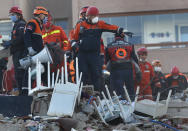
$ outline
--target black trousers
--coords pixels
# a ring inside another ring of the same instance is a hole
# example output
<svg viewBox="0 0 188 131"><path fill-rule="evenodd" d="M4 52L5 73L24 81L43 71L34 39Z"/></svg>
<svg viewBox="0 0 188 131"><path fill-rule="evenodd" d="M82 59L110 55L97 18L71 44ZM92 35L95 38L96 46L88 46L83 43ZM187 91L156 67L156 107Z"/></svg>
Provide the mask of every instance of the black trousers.
<svg viewBox="0 0 188 131"><path fill-rule="evenodd" d="M22 51L18 51L14 53L12 58L13 60L15 75L16 85L18 89L19 87L19 90L22 90L22 84L24 76L25 70L21 68L19 61L23 56L23 52Z"/></svg>
<svg viewBox="0 0 188 131"><path fill-rule="evenodd" d="M88 53L87 51L87 53L79 51L78 55L79 71L80 72L82 72L82 80L84 84L87 83L89 76L91 79L91 81L94 86L94 89L97 91L101 91L101 79L102 75L101 70L101 64L100 59L101 61L100 54L97 52L92 52Z"/></svg>

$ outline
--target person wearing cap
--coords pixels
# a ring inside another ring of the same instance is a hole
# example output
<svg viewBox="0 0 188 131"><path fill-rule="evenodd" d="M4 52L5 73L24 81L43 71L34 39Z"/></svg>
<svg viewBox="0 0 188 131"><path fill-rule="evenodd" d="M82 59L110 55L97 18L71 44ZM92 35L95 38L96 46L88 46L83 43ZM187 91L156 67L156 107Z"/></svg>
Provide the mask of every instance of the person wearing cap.
<svg viewBox="0 0 188 131"><path fill-rule="evenodd" d="M27 49L29 55L31 55L31 56L39 52L43 49L42 30L42 25L46 23L47 21L48 12L47 9L41 6L39 6L35 8L33 14L34 16L35 17L30 20L29 21L26 26L24 38L25 45Z"/></svg>
<svg viewBox="0 0 188 131"><path fill-rule="evenodd" d="M166 97L165 97L163 92L162 92L165 88L166 90L167 85L166 84L166 80L165 76L162 72L162 68L160 60L154 60L153 59L152 64L154 71L155 74L153 80L151 84L153 99L156 100L157 96L158 93L161 92L160 99L166 99Z"/></svg>
<svg viewBox="0 0 188 131"><path fill-rule="evenodd" d="M166 75L165 78L166 76L167 85L169 89L172 89L172 94L175 94L177 92L181 92L187 88L188 86L187 79L186 75L185 75L181 73L180 72L177 66L175 66L171 69L171 73Z"/></svg>
<svg viewBox="0 0 188 131"><path fill-rule="evenodd" d="M147 60L148 51L147 50L145 47L142 47L138 49L137 52L139 59L139 66L141 70L142 74L142 78L140 82L136 85L140 87L139 96L138 100L139 98L139 100L146 99L151 99L151 100L153 99L152 96L151 82L153 81L154 73L153 67L152 66Z"/></svg>
<svg viewBox="0 0 188 131"><path fill-rule="evenodd" d="M9 11L9 15L11 20L14 24L11 35L10 48L10 52L12 55L13 62L15 75L16 85L15 89L14 87L12 93L14 95L21 95L22 89L22 85L23 75L25 71L24 69L20 69L19 66L19 59L23 58L24 48L24 30L26 23L26 22L23 18L22 10L18 7L17 6L13 6Z"/></svg>
<svg viewBox="0 0 188 131"><path fill-rule="evenodd" d="M110 89L116 91L117 94L122 96L123 97L125 96L125 92L123 88L124 84L126 85L126 88L132 101L134 100L135 94L134 88L133 71L133 60L137 65L138 68L138 59L135 52L134 47L134 45L132 45L125 41L123 36L116 34L115 35L115 40L107 45L107 47L105 51L105 61L106 65L109 61L110 67L110 87L113 89Z"/></svg>
<svg viewBox="0 0 188 131"><path fill-rule="evenodd" d="M73 40L72 38L71 45L73 50L78 50L79 71L82 72L82 80L84 84L87 80L89 76L88 72L92 73L91 74L91 78L93 86L96 91L100 91L101 89L101 74L102 76L101 69L101 64L100 59L101 61L100 54L100 49L101 41L100 43L102 32L111 32L116 33L123 34L123 28L119 28L118 26L108 24L103 21L99 20L99 11L96 7L92 6L91 6L87 9L86 16L86 20L81 22L77 24L74 30Z"/></svg>

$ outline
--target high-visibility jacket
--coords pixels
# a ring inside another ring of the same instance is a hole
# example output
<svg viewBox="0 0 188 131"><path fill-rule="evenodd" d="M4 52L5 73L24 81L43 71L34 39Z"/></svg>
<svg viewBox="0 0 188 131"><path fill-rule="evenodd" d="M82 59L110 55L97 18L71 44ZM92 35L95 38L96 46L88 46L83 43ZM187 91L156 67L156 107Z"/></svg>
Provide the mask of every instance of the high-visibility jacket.
<svg viewBox="0 0 188 131"><path fill-rule="evenodd" d="M69 74L72 82L75 83L75 71L74 64L74 60L72 60L69 65L69 69L68 67L69 71Z"/></svg>
<svg viewBox="0 0 188 131"><path fill-rule="evenodd" d="M24 39L24 43L27 48L30 47L32 47L35 51L40 52L43 48L42 33L42 26L40 22L39 22L37 18L34 18L30 20L27 24L25 30Z"/></svg>
<svg viewBox="0 0 188 131"><path fill-rule="evenodd" d="M50 30L46 31L46 29L43 29L42 32L43 43L45 44L48 43L53 43L51 42L55 43L59 43L61 48L65 51L67 51L71 49L70 42L69 44L68 39L63 29L62 28L62 27L54 25L53 24L50 28Z"/></svg>

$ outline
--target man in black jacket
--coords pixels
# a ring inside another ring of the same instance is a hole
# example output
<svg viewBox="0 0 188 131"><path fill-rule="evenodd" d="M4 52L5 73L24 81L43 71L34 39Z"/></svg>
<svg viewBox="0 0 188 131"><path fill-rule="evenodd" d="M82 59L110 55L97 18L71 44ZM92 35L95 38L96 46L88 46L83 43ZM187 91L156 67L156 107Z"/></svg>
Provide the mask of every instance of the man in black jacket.
<svg viewBox="0 0 188 131"><path fill-rule="evenodd" d="M17 87L13 89L13 94L15 95L19 95L21 93L22 89L22 82L23 78L24 70L20 68L19 59L21 59L23 57L24 45L24 30L26 23L24 19L23 18L22 10L18 7L14 6L9 11L9 15L11 20L14 24L11 36L11 40L10 51L13 57L13 61L15 73L15 77L17 85Z"/></svg>
<svg viewBox="0 0 188 131"><path fill-rule="evenodd" d="M129 44L128 42L124 41L124 36L117 34L115 36L115 41L109 44L108 45L106 49L105 56L106 56L105 63L110 62L110 84L111 88L117 92L117 94L122 96L123 98L125 95L123 87L125 83L128 92L132 101L133 100L134 100L135 91L134 90L133 70L133 65L137 65L138 68L138 59L135 53L134 46Z"/></svg>

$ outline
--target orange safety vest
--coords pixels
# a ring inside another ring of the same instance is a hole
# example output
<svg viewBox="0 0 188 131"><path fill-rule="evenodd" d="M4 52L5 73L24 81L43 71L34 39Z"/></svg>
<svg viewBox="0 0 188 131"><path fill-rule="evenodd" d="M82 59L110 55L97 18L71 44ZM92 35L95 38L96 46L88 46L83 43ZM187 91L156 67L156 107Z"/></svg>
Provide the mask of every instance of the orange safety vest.
<svg viewBox="0 0 188 131"><path fill-rule="evenodd" d="M39 24L36 19L31 19L31 21L30 19L28 23L33 22L31 23L35 23L36 27L36 28L33 34L39 35L42 36L42 32Z"/></svg>

